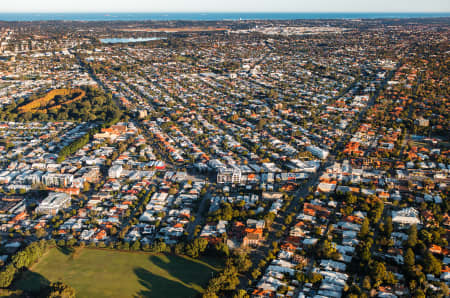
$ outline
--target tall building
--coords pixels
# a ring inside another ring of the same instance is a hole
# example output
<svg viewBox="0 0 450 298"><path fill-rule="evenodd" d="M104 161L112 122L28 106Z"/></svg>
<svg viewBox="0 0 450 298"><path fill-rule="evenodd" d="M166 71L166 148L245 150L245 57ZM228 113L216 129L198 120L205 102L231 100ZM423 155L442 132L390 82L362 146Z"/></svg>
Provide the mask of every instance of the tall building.
<svg viewBox="0 0 450 298"><path fill-rule="evenodd" d="M307 150L313 154L315 156L321 159L326 159L328 157L329 153L329 151L324 149L322 149L316 146L312 146L312 145L307 147Z"/></svg>
<svg viewBox="0 0 450 298"><path fill-rule="evenodd" d="M73 181L73 175L69 174L64 174L48 173L42 176L42 182L45 186L52 187L67 187L71 185Z"/></svg>
<svg viewBox="0 0 450 298"><path fill-rule="evenodd" d="M71 196L65 193L49 193L49 194L39 205L36 209L36 212L41 214L56 215L61 209L69 207L71 203Z"/></svg>
<svg viewBox="0 0 450 298"><path fill-rule="evenodd" d="M222 184L239 184L241 181L241 171L238 167L235 167L231 168L221 168L218 173L217 176L217 183Z"/></svg>

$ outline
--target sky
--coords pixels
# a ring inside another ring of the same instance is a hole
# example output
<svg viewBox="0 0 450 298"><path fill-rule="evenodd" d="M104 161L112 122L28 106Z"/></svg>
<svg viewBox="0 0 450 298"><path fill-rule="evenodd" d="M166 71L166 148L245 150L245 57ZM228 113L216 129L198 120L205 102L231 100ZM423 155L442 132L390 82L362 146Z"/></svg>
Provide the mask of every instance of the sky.
<svg viewBox="0 0 450 298"><path fill-rule="evenodd" d="M13 12L442 12L450 12L450 0L1 0L0 13Z"/></svg>

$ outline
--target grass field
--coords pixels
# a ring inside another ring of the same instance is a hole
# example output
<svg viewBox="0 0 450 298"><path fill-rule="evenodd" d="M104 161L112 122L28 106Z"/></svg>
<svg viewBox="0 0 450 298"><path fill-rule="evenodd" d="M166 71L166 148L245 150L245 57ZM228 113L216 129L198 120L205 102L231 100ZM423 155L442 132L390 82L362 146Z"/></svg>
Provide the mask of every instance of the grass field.
<svg viewBox="0 0 450 298"><path fill-rule="evenodd" d="M60 280L70 285L76 289L77 297L195 297L202 292L213 272L219 269L203 261L170 255L157 254L132 253L104 250L84 249L74 257L69 253L56 248L50 250L50 251L19 280L15 283L14 288L29 291L38 291L40 287L49 283Z"/></svg>

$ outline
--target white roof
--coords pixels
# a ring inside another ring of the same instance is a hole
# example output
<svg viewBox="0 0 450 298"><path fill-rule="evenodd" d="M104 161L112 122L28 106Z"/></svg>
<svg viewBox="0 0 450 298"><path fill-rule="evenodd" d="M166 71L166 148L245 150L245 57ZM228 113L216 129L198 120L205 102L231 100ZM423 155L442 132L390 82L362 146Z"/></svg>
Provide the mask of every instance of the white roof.
<svg viewBox="0 0 450 298"><path fill-rule="evenodd" d="M419 214L417 210L411 207L410 208L406 208L399 211L394 211L392 214L392 221L397 223L406 224L419 224L420 222L418 215Z"/></svg>

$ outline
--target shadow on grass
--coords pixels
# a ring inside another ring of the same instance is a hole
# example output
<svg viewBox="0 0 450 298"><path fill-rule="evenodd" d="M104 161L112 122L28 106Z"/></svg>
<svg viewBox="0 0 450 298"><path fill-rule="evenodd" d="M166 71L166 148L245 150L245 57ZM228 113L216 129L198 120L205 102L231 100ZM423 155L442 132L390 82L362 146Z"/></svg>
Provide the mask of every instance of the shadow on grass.
<svg viewBox="0 0 450 298"><path fill-rule="evenodd" d="M168 262L160 256L156 255L154 256L150 256L150 261L160 268L164 268L170 276L181 281L185 286L191 287L195 285L200 286L207 285L209 279L211 274L207 272L212 272L212 270L203 264L180 257L166 256L169 260Z"/></svg>
<svg viewBox="0 0 450 298"><path fill-rule="evenodd" d="M155 274L141 267L134 269L134 272L139 279L139 283L146 288L136 293L133 297L196 297L198 294L198 292L187 287L178 282L173 281Z"/></svg>
<svg viewBox="0 0 450 298"><path fill-rule="evenodd" d="M38 297L40 293L50 285L50 281L45 277L39 273L28 270L25 271L20 273L20 275L17 279L17 281L13 284L13 288L24 291L31 294L36 294L32 297Z"/></svg>
<svg viewBox="0 0 450 298"><path fill-rule="evenodd" d="M149 258L150 262L161 269L162 273L155 274L142 267L135 268L134 271L140 282L146 289L136 293L135 297L199 297L202 291L206 286L214 271L213 267L209 265L182 257L167 255L151 255Z"/></svg>
<svg viewBox="0 0 450 298"><path fill-rule="evenodd" d="M62 253L68 256L72 254L73 253L73 249L72 248L64 247L57 247L58 250Z"/></svg>

